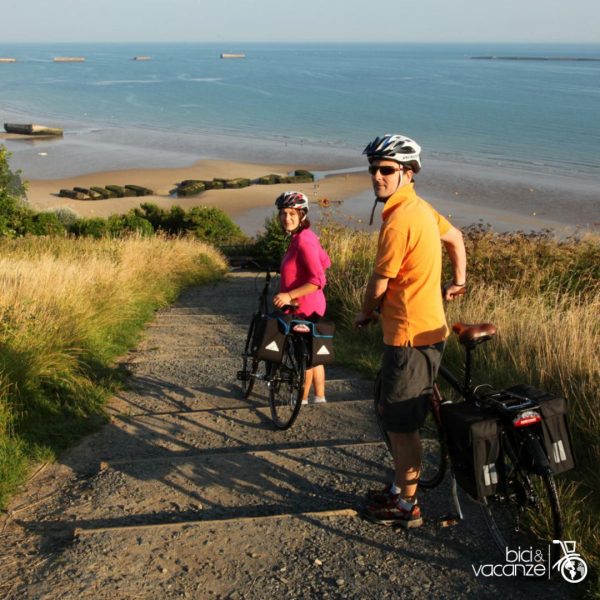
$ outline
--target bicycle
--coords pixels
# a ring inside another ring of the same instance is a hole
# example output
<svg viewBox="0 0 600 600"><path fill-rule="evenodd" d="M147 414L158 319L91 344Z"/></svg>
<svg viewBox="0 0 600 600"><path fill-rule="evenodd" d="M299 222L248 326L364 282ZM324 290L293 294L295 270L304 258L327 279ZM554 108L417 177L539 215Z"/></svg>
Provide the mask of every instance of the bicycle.
<svg viewBox="0 0 600 600"><path fill-rule="evenodd" d="M241 383L242 391L244 399L248 399L252 392L254 385L260 361L256 357L252 347L253 341L255 337L255 333L260 321L268 316L268 299L272 276L270 270L267 268L264 286L259 296L257 310L253 315L248 330L242 355L243 364L242 370L237 373L237 378Z"/></svg>
<svg viewBox="0 0 600 600"><path fill-rule="evenodd" d="M278 348L281 358L276 362L259 358L257 354L261 350L258 346L262 340L262 330L267 320L272 317L268 310L268 297L272 276L267 269L264 286L258 300L258 309L253 315L248 331L242 356L243 368L237 374L237 379L241 381L244 398L248 398L252 392L256 379L265 381L269 390L269 403L272 420L278 429L285 430L292 426L300 411L306 371L309 360L308 339L313 332L314 323L293 317L293 314L284 315L279 312L279 326L283 329L282 348ZM289 304L283 310L292 311L298 307ZM264 362L264 372L259 372L260 362Z"/></svg>
<svg viewBox="0 0 600 600"><path fill-rule="evenodd" d="M442 518L440 522L443 526L458 523L463 517L457 493L457 465L449 448L450 432L445 430L442 417L445 407L459 403L464 407L470 406L483 410L498 421L500 435L499 456L489 472L490 484L496 481L493 492L479 498L472 488L466 491L478 502L491 535L498 549L503 553L509 548L525 547L531 540L529 529L534 525L538 536L552 548L552 540L560 540L563 532L562 516L553 472L542 442L540 404L534 400L509 389L498 392L486 384L474 386L471 379L473 361L472 354L477 346L493 338L497 328L491 323L471 325L457 323L452 328L466 352L463 378L458 377L445 365L441 364L430 402L430 408L424 427L420 429L423 447L423 465L419 485L425 488L433 488L441 483L449 465L452 474L451 493L456 513ZM381 420L377 407L381 384L379 373L375 383L374 405L376 418L384 440L391 454L390 442ZM442 393L442 385L447 391Z"/></svg>

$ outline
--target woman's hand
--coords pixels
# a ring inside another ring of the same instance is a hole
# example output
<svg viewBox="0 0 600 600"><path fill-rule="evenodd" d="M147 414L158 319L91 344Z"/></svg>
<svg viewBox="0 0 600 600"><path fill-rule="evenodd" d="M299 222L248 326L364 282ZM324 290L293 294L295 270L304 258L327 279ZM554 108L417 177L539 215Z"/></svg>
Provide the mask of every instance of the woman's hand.
<svg viewBox="0 0 600 600"><path fill-rule="evenodd" d="M294 300L289 292L280 292L273 297L273 303L274 307L280 309L285 306L298 304Z"/></svg>

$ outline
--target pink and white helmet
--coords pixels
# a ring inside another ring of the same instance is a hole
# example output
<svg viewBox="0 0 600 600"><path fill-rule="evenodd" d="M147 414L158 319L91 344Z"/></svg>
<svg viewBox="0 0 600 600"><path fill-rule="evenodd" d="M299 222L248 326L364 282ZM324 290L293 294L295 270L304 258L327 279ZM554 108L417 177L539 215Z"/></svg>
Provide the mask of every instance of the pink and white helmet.
<svg viewBox="0 0 600 600"><path fill-rule="evenodd" d="M278 210L288 208L303 209L308 212L309 206L308 198L303 193L295 191L286 191L277 197L275 204Z"/></svg>

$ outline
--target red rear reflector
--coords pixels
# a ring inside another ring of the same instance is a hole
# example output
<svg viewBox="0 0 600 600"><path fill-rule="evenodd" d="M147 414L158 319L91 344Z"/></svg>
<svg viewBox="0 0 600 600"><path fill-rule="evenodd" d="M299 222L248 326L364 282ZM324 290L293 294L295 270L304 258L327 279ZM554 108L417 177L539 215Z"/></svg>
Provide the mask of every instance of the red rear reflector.
<svg viewBox="0 0 600 600"><path fill-rule="evenodd" d="M516 427L524 427L532 425L541 422L542 419L540 414L534 411L525 411L513 420L513 425Z"/></svg>
<svg viewBox="0 0 600 600"><path fill-rule="evenodd" d="M304 324L297 324L292 327L293 332L305 333L309 333L311 330L309 326Z"/></svg>

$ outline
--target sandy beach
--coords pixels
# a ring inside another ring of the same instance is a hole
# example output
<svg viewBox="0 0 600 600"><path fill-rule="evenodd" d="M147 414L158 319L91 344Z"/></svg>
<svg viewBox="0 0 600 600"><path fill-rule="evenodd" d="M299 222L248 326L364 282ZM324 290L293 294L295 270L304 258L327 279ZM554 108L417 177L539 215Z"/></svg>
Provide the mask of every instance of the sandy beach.
<svg viewBox="0 0 600 600"><path fill-rule="evenodd" d="M369 189L369 178L363 173L352 173L336 175L323 178L314 183L295 184L255 185L240 189L209 190L197 196L178 198L174 191L176 184L184 179L204 179L242 177L253 179L272 173L285 175L299 166L295 165L265 165L224 161L206 160L186 168L162 169L138 169L103 172L56 180L29 180L27 196L30 205L37 210L51 210L64 207L70 208L81 216L97 216L106 217L112 214L124 213L144 202L150 202L166 209L174 205L188 209L194 206L211 206L220 208L235 220L242 218L246 213L259 210L258 228L269 214L277 195L290 188L304 192L310 199L317 200L325 198L337 203ZM150 188L156 193L152 196L119 198L91 201L74 200L57 196L61 188L104 186L108 184L124 185L135 184ZM253 226L250 222L244 229L252 235Z"/></svg>

